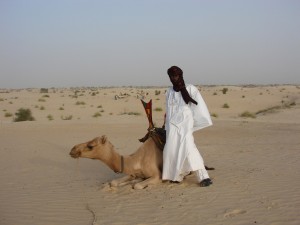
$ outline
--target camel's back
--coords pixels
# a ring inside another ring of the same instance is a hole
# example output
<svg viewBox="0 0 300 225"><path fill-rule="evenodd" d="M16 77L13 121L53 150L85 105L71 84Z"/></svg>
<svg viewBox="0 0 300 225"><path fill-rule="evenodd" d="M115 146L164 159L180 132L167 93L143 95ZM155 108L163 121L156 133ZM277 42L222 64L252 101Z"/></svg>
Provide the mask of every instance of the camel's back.
<svg viewBox="0 0 300 225"><path fill-rule="evenodd" d="M159 168L160 172L162 168L163 158L162 151L158 148L156 144L152 138L148 138L139 148L136 152L135 154L139 157L141 157L141 161L142 165L140 166L146 165L150 167L154 167Z"/></svg>

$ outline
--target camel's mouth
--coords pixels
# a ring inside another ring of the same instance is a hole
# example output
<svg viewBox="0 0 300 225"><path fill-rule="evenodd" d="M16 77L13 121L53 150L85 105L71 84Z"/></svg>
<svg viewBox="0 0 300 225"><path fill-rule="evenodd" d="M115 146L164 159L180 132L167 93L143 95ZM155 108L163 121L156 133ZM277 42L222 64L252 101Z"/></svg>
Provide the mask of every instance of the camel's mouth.
<svg viewBox="0 0 300 225"><path fill-rule="evenodd" d="M79 158L80 156L80 152L79 151L75 151L73 148L70 153L70 156L73 158Z"/></svg>

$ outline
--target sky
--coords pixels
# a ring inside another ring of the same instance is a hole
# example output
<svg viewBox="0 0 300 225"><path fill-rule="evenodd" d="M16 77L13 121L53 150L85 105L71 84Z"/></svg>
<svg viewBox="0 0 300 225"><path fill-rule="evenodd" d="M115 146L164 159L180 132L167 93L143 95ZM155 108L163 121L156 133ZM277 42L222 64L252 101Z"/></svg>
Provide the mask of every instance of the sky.
<svg viewBox="0 0 300 225"><path fill-rule="evenodd" d="M300 84L300 0L294 0L100 0L0 0L0 88L84 87L131 86L169 86L170 82L166 70L175 64L183 69L185 82L197 85L281 84Z"/></svg>

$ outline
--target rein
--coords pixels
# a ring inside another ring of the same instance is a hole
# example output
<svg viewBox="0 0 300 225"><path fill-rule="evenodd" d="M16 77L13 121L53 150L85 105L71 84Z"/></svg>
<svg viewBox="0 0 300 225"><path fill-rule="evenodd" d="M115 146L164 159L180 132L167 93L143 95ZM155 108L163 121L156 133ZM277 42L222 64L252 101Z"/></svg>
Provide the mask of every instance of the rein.
<svg viewBox="0 0 300 225"><path fill-rule="evenodd" d="M121 154L120 158L121 156L121 163L120 161L121 167L120 171L113 171L118 174L121 173L123 173L124 169L124 158Z"/></svg>

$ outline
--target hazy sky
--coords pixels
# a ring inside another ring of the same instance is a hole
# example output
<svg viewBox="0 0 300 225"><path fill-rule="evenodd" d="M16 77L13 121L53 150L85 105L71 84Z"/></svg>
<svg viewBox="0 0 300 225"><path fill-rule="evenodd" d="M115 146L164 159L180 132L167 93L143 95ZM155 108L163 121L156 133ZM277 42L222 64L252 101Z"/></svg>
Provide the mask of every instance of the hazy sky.
<svg viewBox="0 0 300 225"><path fill-rule="evenodd" d="M164 86L170 84L166 71L171 65L177 65L183 69L185 82L196 84L265 84L300 83L300 0L294 0L151 0L0 0L0 88L56 87L93 86L126 86L135 85L152 86L157 85Z"/></svg>

